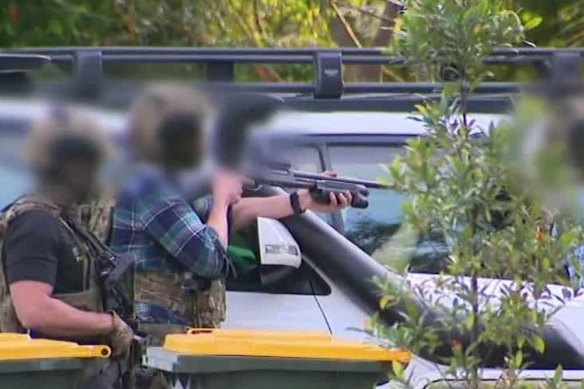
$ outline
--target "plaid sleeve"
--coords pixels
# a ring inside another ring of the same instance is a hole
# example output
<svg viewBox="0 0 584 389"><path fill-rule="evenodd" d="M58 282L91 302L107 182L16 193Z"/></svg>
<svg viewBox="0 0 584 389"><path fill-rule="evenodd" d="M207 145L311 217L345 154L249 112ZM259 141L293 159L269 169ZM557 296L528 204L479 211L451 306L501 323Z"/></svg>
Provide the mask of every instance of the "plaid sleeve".
<svg viewBox="0 0 584 389"><path fill-rule="evenodd" d="M212 196L206 196L193 201L192 205L194 210L204 223L208 220L210 213L211 208L212 210L213 204L213 200Z"/></svg>
<svg viewBox="0 0 584 389"><path fill-rule="evenodd" d="M212 196L209 195L196 200L193 203L193 207L195 211L200 217L205 224L209 217L211 209L213 208L214 201ZM232 223L233 217L232 206L229 206L227 214L228 234L228 242L231 242L232 230Z"/></svg>
<svg viewBox="0 0 584 389"><path fill-rule="evenodd" d="M139 217L147 232L169 253L191 272L197 275L208 278L215 278L224 277L229 269L229 265L225 250L219 240L215 231L203 223L195 211L183 200L174 196L163 196L152 200L139 206Z"/></svg>

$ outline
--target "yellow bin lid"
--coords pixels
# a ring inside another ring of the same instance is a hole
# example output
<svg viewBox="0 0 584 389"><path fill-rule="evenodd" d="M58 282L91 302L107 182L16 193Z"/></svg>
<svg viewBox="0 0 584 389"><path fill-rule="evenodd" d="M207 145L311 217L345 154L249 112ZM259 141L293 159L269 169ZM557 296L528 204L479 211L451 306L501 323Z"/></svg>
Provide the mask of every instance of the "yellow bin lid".
<svg viewBox="0 0 584 389"><path fill-rule="evenodd" d="M316 332L289 332L285 331L277 332L250 331L215 329L190 329L187 334L179 334L167 335L163 349L181 354L196 355L269 357L349 360L354 361L376 361L389 362L393 361L405 363L410 362L411 356L409 352L399 349L388 349L362 342L336 339L326 333Z"/></svg>
<svg viewBox="0 0 584 389"><path fill-rule="evenodd" d="M24 334L4 333L0 333L0 361L16 360L35 359L68 358L106 358L111 355L111 351L109 347L100 345L92 345L86 346L71 342L60 341L44 339L33 339Z"/></svg>

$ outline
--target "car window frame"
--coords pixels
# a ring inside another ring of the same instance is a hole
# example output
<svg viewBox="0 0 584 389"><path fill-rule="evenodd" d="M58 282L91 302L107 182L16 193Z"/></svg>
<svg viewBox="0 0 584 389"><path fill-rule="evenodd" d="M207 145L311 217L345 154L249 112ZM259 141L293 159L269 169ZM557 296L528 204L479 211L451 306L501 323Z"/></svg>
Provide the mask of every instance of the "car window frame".
<svg viewBox="0 0 584 389"><path fill-rule="evenodd" d="M260 244L256 238L259 238L254 234L244 233L239 239L243 241L246 248L251 250L258 255L256 259L258 261L257 266L254 270L260 278L260 282L247 283L238 281L236 275L235 280L228 278L225 282L226 291L238 293L259 293L275 295L302 296L329 296L332 292L332 288L328 281L320 274L312 263L301 250L301 265L296 268L289 268L290 274L285 278L295 277L297 283L301 282L308 286L308 293L295 288L299 285L290 286L290 284L280 285L280 288L271 288L262 283L260 274L261 269L259 247L251 247L251 243L255 246ZM257 229L255 223L245 228ZM254 242L247 241L247 238L252 238ZM283 266L274 266L277 268Z"/></svg>
<svg viewBox="0 0 584 389"><path fill-rule="evenodd" d="M313 138L318 139L319 149L322 154L323 167L323 171L333 171L333 165L329 149L331 147L386 147L405 147L408 140L418 136L419 135L396 135L392 134L382 135L352 134L348 135L344 134L340 135L321 134L308 136L308 138ZM334 228L344 236L346 236L346 231L341 211L334 213L332 217L333 223L332 227Z"/></svg>

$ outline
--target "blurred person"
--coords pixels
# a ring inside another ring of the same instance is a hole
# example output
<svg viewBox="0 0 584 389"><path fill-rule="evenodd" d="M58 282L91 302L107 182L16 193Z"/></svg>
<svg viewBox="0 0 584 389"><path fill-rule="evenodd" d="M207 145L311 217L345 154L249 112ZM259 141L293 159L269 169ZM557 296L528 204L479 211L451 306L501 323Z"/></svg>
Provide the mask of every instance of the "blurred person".
<svg viewBox="0 0 584 389"><path fill-rule="evenodd" d="M545 208L552 210L538 228L538 239L547 234L557 239L566 227L559 223L555 213L563 213L581 223L584 212L584 158L581 150L584 143L584 103L583 86L580 81L569 76L564 80L544 84L543 93L524 99L516 114L517 143L514 149L518 157L520 177L530 186L530 190L542 200ZM581 271L584 267L584 243L575 247L563 262L566 274L577 287L584 287L584 279Z"/></svg>
<svg viewBox="0 0 584 389"><path fill-rule="evenodd" d="M242 177L231 171L219 171L212 177L210 185L211 194L201 199L187 199L181 192L177 177L184 170L200 167L204 159L208 138L205 130L212 112L206 99L189 88L175 85L157 85L149 88L138 98L130 112L129 128L133 145L134 169L122 190L117 194L111 229L110 247L117 253L132 255L136 262L135 295L135 309L140 331L149 335L149 344L160 345L168 333L184 333L186 327L210 328L219 327L225 318L225 280L232 270L232 265L226 253L230 229L244 227L259 217L281 218L306 211L333 212L348 206L351 200L350 193L332 195L328 205L319 204L304 190L287 195L264 198L242 198ZM151 387L164 387L163 379L150 376L143 370L140 382Z"/></svg>
<svg viewBox="0 0 584 389"><path fill-rule="evenodd" d="M584 96L581 82L577 84L576 94L566 94L554 108L547 132L547 142L553 144L558 142L564 154L566 166L561 166L562 169L568 169L573 172L575 180L569 184L576 188L577 196L576 200L579 213L579 219L583 221L584 215L584 155L581 150L584 145ZM574 248L575 261L565 260L565 266L570 279L580 288L584 288L584 254L584 243ZM552 235L557 238L562 232L562 227L554 223L552 227Z"/></svg>
<svg viewBox="0 0 584 389"><path fill-rule="evenodd" d="M137 317L145 333L162 336L172 332L184 332L185 326L206 327L218 327L225 318L224 281L232 268L226 253L230 228L238 229L244 227L259 217L281 218L311 210L322 212L333 212L350 205L350 194L332 195L329 205L320 204L313 200L308 191L302 190L291 194L262 198L242 198L242 179L238 174L224 170L216 173L211 181L211 195L201 199L185 199L178 188L177 173L200 166L205 157L207 139L205 130L212 112L206 99L189 88L171 84L153 86L137 99L130 113L130 133L134 144L135 170L116 199L110 244L115 252L133 255L137 264L135 297Z"/></svg>
<svg viewBox="0 0 584 389"><path fill-rule="evenodd" d="M32 128L28 141L27 156L35 177L34 190L16 200L5 208L0 215L1 262L0 273L0 332L27 332L33 337L72 341L83 344L109 344L112 348L113 358L91 374L80 386L86 388L121 388L121 376L134 332L115 312L105 312L98 256L111 251L84 228L77 215L77 205L89 200L98 181L99 170L108 155L109 147L102 130L86 112L62 106Z"/></svg>

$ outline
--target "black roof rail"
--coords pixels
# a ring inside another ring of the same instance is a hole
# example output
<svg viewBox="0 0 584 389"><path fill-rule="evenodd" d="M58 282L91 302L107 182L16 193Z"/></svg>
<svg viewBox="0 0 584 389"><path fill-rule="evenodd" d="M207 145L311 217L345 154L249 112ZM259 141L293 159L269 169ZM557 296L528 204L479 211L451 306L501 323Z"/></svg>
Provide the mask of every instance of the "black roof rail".
<svg viewBox="0 0 584 389"><path fill-rule="evenodd" d="M32 90L32 81L28 75L27 71L40 69L51 61L50 57L33 54L11 53L0 53L0 92L5 93L20 93L26 91Z"/></svg>
<svg viewBox="0 0 584 389"><path fill-rule="evenodd" d="M295 94L281 94L273 90L268 91L260 88L237 88L236 92L256 92L275 95L283 100L283 107L287 109L317 112L333 112L337 111L350 112L410 112L414 110L416 105L426 102L439 100L441 96L437 93L421 93L431 90L432 84L426 89L424 85L418 84L421 88L415 93L366 93L352 94L346 93L338 99L316 99L310 94L301 95ZM125 110L130 106L141 89L141 85L130 85L126 83L110 82L106 81L103 94L97 104L102 107L117 110ZM502 113L513 109L513 99L514 93L506 93L509 91L502 91L498 93L473 94L469 96L467 106L470 111L476 113ZM44 96L63 97L63 84L58 82L50 83L37 83L37 92ZM412 85L416 89L416 84Z"/></svg>
<svg viewBox="0 0 584 389"><path fill-rule="evenodd" d="M409 110L428 99L437 99L444 84L436 83L421 83L345 84L343 95L339 98L314 98L313 94L314 86L310 84L266 83L255 83L225 84L221 83L218 87L212 84L207 91L213 96L221 97L224 91L228 93L235 92L268 94L280 97L287 108L322 111L333 110L364 111L403 111L406 106ZM479 98L483 103L471 106L483 110L482 104L487 112L496 112L508 108L511 97L523 90L530 90L537 86L531 84L513 83L482 83L469 98L474 101ZM98 104L117 109L123 109L128 108L143 87L143 83L138 82L105 80L102 87L103 93ZM58 81L37 84L38 88L43 95L54 96L62 96L68 92L65 85Z"/></svg>
<svg viewBox="0 0 584 389"><path fill-rule="evenodd" d="M212 81L217 86L253 89L258 92L275 93L309 94L316 99L337 99L346 94L366 93L432 93L440 88L440 84L384 83L343 83L343 65L352 64L408 66L403 58L392 56L385 50L370 48L341 48L323 49L309 48L287 49L269 48L265 49L253 48L186 48L164 47L64 47L62 48L28 48L7 50L3 51L9 55L22 54L32 54L46 56L55 64L73 64L75 71L77 92L86 97L95 99L99 97L104 82L103 65L110 63L204 63L207 69L207 81ZM485 59L485 63L493 65L500 64L534 64L551 74L564 74L568 68L572 73L579 68L584 52L584 48L555 49L551 48L501 48L493 51L492 55ZM235 65L244 63L253 64L312 64L314 71L313 83L279 83L241 84L235 83ZM475 93L516 93L520 88L521 84L505 83L485 83Z"/></svg>
<svg viewBox="0 0 584 389"><path fill-rule="evenodd" d="M422 104L428 101L438 101L442 96L434 94L423 96L419 95L377 96L356 96L352 98L343 97L339 99L315 99L305 97L285 100L285 106L287 109L316 112L332 112L336 111L351 112L411 112L415 110L416 105ZM469 112L497 114L511 111L513 107L513 100L511 96L507 95L477 95L468 97L467 106Z"/></svg>
<svg viewBox="0 0 584 389"><path fill-rule="evenodd" d="M342 95L367 94L430 94L439 92L444 88L444 83L412 82L397 82L377 83L370 82L366 83L345 83L342 90ZM314 85L309 83L282 83L266 82L254 83L250 82L233 85L226 83L217 83L212 86L218 89L224 88L228 90L233 90L249 92L284 94L290 94L311 95L314 91ZM484 94L517 93L522 90L532 87L531 83L503 82L484 82L479 85L473 93L480 94Z"/></svg>
<svg viewBox="0 0 584 389"><path fill-rule="evenodd" d="M307 64L314 63L314 57L319 54L336 54L341 55L342 64L399 65L407 65L406 59L390 55L389 51L372 48L341 48L319 49L307 48L289 49L267 48L192 48L158 47L65 47L63 48L33 48L11 49L4 52L13 53L33 54L49 56L54 63L71 62L78 52L101 52L104 62L119 63L146 63L151 62L174 63L240 63L273 64L277 63L290 64ZM501 48L493 51L492 55L485 59L486 64L527 64L547 61L555 55L569 53L577 53L580 57L584 56L584 48Z"/></svg>
<svg viewBox="0 0 584 389"><path fill-rule="evenodd" d="M5 52L24 53L52 56L57 55L71 55L79 51L99 51L106 55L180 55L223 56L227 59L237 56L256 57L267 55L277 56L306 55L312 55L316 53L340 53L344 56L379 56L388 57L390 51L376 48L248 48L176 47L66 47L44 48L17 48L4 50ZM577 52L584 55L584 48L542 48L522 47L516 48L511 47L507 48L498 48L493 51L492 56L513 56L536 57L548 57L556 53Z"/></svg>
<svg viewBox="0 0 584 389"><path fill-rule="evenodd" d="M13 53L4 53L0 52L0 71L22 71L39 69L51 61L51 57L37 54Z"/></svg>

